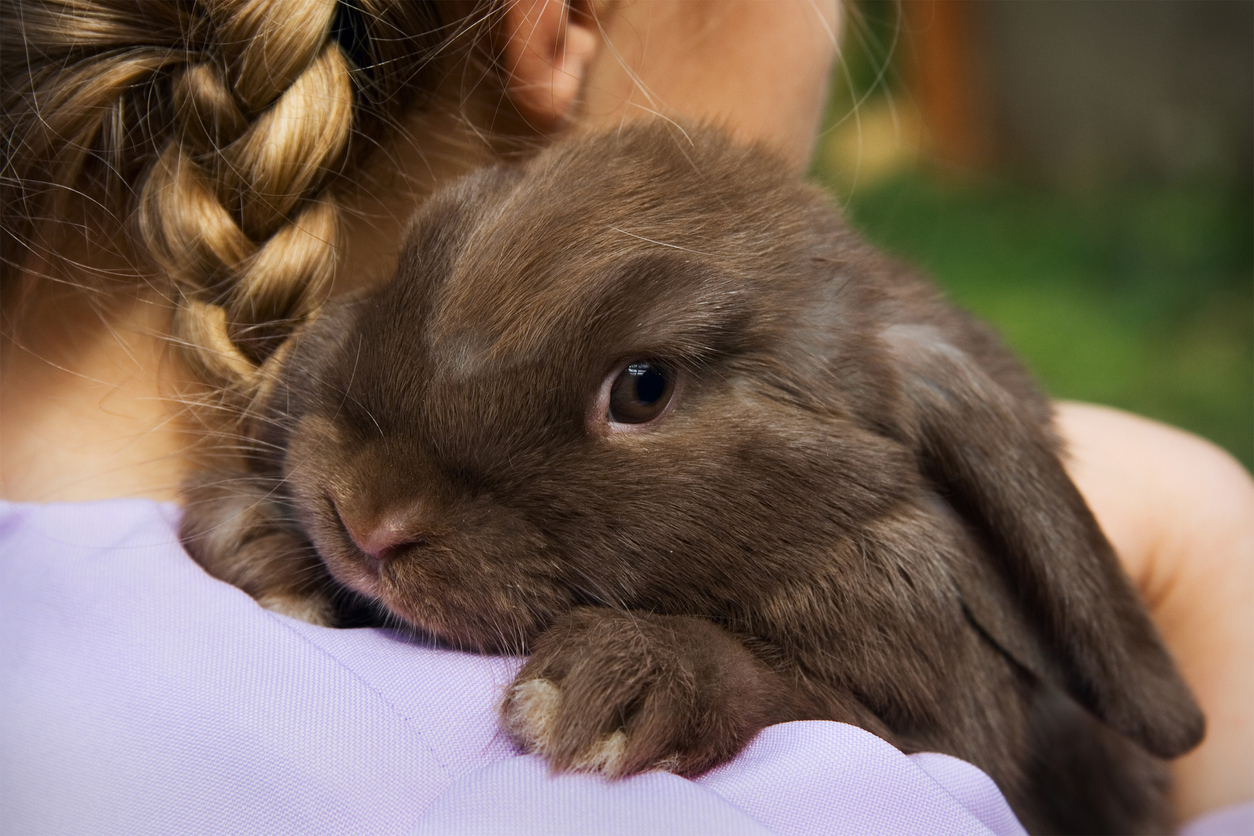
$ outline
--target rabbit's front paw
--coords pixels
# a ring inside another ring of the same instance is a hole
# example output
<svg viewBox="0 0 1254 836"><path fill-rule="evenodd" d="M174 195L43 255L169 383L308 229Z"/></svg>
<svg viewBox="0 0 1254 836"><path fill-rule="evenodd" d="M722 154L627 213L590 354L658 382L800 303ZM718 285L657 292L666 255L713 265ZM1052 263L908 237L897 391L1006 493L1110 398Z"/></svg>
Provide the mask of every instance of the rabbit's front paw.
<svg viewBox="0 0 1254 836"><path fill-rule="evenodd" d="M317 626L330 627L335 625L334 608L327 594L311 591L286 591L261 595L256 602L267 610Z"/></svg>
<svg viewBox="0 0 1254 836"><path fill-rule="evenodd" d="M517 676L502 705L502 719L507 730L522 747L545 756L556 770L597 772L615 778L659 768L693 776L733 757L768 720L771 694L765 682L773 674L739 642L714 624L695 618L588 608L575 610L553 625L539 640L530 659Z"/></svg>
<svg viewBox="0 0 1254 836"><path fill-rule="evenodd" d="M557 729L562 706L562 692L556 684L546 679L530 679L515 683L507 699L506 722L511 732L527 750L546 754L552 758L561 747ZM586 740L572 762L566 765L572 770L600 772L612 776L624 774L622 767L627 747L626 731L620 728L591 741Z"/></svg>

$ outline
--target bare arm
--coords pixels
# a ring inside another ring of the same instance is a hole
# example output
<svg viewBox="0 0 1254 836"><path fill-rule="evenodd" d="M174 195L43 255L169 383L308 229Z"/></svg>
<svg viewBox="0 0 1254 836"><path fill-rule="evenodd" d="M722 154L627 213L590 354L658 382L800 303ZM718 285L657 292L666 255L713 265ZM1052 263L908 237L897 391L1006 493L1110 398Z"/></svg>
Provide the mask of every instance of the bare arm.
<svg viewBox="0 0 1254 836"><path fill-rule="evenodd" d="M1254 799L1254 602L1254 480L1233 458L1204 440L1150 420L1108 408L1076 403L1058 404L1058 422L1070 449L1069 471L1093 509L1147 603L1158 626L1208 717L1208 734L1200 747L1174 763L1176 811L1182 821L1233 803Z"/></svg>

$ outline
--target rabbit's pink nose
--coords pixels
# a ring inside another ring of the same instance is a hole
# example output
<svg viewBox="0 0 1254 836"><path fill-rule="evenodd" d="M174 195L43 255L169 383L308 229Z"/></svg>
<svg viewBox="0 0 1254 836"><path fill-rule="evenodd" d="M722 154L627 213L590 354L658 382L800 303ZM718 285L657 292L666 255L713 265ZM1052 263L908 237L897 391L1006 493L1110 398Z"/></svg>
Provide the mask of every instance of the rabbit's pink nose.
<svg viewBox="0 0 1254 836"><path fill-rule="evenodd" d="M355 528L345 523L350 536L360 550L378 562L387 562L409 548L424 545L425 537L415 535L402 527L385 523L373 527Z"/></svg>
<svg viewBox="0 0 1254 836"><path fill-rule="evenodd" d="M347 533L355 545L377 564L386 563L405 551L425 545L429 539L425 527L421 525L422 514L410 509L399 511L388 511L378 515L363 518L351 513L346 513L337 502L336 509Z"/></svg>

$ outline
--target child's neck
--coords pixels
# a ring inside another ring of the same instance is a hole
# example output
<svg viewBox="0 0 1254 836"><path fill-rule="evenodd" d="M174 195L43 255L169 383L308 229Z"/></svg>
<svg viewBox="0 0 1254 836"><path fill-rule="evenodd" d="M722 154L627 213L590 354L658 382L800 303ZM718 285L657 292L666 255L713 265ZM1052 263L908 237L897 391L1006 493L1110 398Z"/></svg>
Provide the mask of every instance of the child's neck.
<svg viewBox="0 0 1254 836"><path fill-rule="evenodd" d="M163 301L130 300L112 305L104 314L91 304L90 292L66 269L58 270L57 283L43 281L39 298L22 307L20 329L0 342L0 496L13 501L82 501L129 496L176 500L185 465L184 451L190 441L180 404L172 398L168 375L179 366L165 339L170 311Z"/></svg>

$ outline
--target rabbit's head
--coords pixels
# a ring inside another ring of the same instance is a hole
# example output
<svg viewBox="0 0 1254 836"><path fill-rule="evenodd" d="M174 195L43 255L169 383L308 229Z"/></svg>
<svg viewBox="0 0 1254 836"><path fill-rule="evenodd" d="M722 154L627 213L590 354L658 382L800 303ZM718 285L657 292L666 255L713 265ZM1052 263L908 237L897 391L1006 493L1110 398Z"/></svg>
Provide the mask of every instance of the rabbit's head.
<svg viewBox="0 0 1254 836"><path fill-rule="evenodd" d="M406 620L461 646L521 650L554 614L580 602L713 616L757 605L780 578L795 578L824 547L889 509L914 476L911 455L892 435L896 376L874 335L872 286L850 275L866 254L820 196L767 157L707 136L684 155L667 133L633 132L559 148L525 167L488 169L434 200L416 220L393 283L332 313L312 328L292 365L318 369L293 387L308 405L293 431L287 462L306 526L334 576Z"/></svg>

